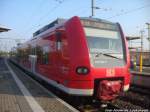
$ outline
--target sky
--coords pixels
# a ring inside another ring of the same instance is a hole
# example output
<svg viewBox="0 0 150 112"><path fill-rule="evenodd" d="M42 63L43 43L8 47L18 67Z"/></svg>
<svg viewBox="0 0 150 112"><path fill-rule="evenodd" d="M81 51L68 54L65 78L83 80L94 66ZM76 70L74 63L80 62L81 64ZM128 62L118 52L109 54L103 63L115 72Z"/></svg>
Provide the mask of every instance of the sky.
<svg viewBox="0 0 150 112"><path fill-rule="evenodd" d="M4 33L0 33L0 38L22 39L19 41L7 40L1 39L0 42L0 50L3 49L9 49L17 43L15 42L22 42L30 39L35 31L47 24L48 24L58 18L66 18L66 19L70 18L74 16L87 17L91 16L91 0L0 0L0 26L2 26L12 29L8 32ZM144 49L148 49L149 43L148 45L147 36L147 27L145 23L150 23L150 0L94 0L94 2L95 6L100 8L95 10L95 15L94 17L108 20L114 22L119 22L121 25L125 35L128 36L140 36L140 30L144 30ZM139 46L137 41L136 43L132 43L134 44L132 45Z"/></svg>

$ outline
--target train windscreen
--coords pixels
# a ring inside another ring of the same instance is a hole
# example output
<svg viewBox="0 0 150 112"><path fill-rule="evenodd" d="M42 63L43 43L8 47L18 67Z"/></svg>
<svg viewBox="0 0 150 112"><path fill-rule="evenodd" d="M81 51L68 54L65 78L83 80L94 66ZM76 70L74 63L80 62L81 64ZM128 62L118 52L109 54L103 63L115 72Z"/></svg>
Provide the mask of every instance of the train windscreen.
<svg viewBox="0 0 150 112"><path fill-rule="evenodd" d="M120 54L121 57L118 58L123 58L122 40L121 39L119 32L117 31L104 30L93 28L84 28L84 29L86 33L87 38L89 47L90 48L90 52L98 52L102 51L100 52L111 53L115 53Z"/></svg>
<svg viewBox="0 0 150 112"><path fill-rule="evenodd" d="M88 27L84 27L84 29L86 36L88 44L90 54L91 58L91 62L92 62L94 66L99 67L105 67L107 66L111 67L118 66L123 66L124 64L123 48L122 39L119 30L110 30L99 28Z"/></svg>

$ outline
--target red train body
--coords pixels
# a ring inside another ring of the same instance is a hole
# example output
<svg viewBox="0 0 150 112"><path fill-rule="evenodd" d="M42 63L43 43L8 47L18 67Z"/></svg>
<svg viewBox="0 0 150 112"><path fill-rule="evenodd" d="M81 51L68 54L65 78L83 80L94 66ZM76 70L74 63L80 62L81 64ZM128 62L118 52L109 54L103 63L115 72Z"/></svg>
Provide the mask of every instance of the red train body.
<svg viewBox="0 0 150 112"><path fill-rule="evenodd" d="M68 20L57 19L57 20L34 33L33 39L17 47L17 55L16 60L21 66L30 71L34 73L39 77L68 94L82 96L93 96L101 100L111 100L115 98L121 91L125 91L129 89L130 75L129 70L130 64L128 48L127 43L120 26L118 23L113 23L103 20L99 19L87 18L80 18L76 16Z"/></svg>

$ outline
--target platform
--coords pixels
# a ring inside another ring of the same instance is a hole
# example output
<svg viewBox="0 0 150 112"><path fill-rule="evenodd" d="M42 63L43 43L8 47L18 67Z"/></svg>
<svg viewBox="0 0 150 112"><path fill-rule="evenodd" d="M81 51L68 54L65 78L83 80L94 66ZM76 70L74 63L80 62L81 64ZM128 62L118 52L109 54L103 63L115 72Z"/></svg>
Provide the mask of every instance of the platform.
<svg viewBox="0 0 150 112"><path fill-rule="evenodd" d="M7 60L1 59L0 60L0 112L78 112L78 110L77 110L62 100L57 97L53 94L38 83L32 79L13 65L8 62Z"/></svg>
<svg viewBox="0 0 150 112"><path fill-rule="evenodd" d="M133 71L130 71L132 75L140 75L150 77L150 72L146 72L142 71L144 72L135 71L131 70Z"/></svg>
<svg viewBox="0 0 150 112"><path fill-rule="evenodd" d="M133 85L140 86L145 88L149 88L150 90L150 83L149 85L150 77L150 73L146 72L145 72L131 71L131 84Z"/></svg>
<svg viewBox="0 0 150 112"><path fill-rule="evenodd" d="M131 70L131 73L133 71L134 72L138 72L136 73L140 74L143 73L141 74L146 74L150 75L150 67L143 66L142 68L142 72L139 72L140 70L139 66L136 66L136 68Z"/></svg>

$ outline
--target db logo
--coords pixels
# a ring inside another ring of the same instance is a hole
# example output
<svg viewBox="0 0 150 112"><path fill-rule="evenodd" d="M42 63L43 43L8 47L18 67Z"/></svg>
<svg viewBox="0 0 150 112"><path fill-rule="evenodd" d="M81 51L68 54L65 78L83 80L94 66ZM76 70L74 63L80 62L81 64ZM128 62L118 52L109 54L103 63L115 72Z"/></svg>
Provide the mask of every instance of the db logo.
<svg viewBox="0 0 150 112"><path fill-rule="evenodd" d="M115 69L109 68L110 69L106 69L106 76L115 76Z"/></svg>

